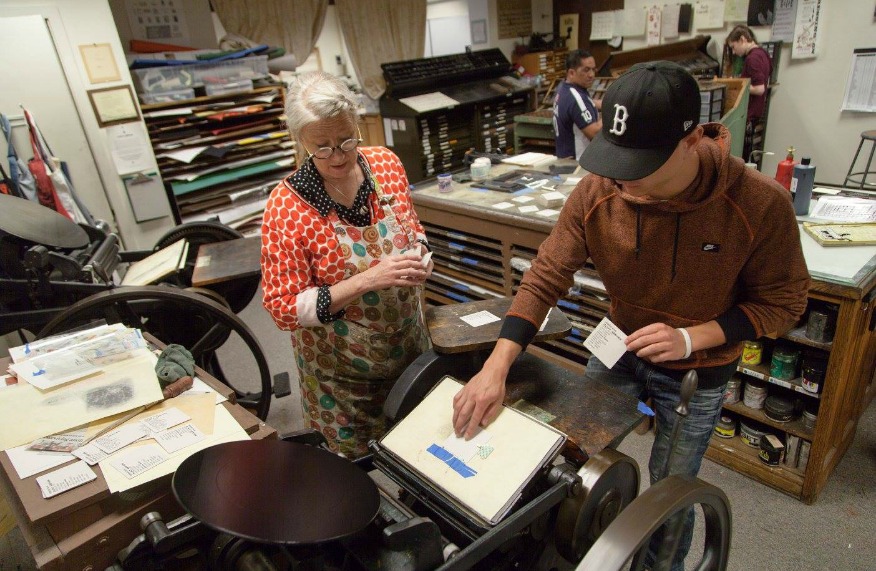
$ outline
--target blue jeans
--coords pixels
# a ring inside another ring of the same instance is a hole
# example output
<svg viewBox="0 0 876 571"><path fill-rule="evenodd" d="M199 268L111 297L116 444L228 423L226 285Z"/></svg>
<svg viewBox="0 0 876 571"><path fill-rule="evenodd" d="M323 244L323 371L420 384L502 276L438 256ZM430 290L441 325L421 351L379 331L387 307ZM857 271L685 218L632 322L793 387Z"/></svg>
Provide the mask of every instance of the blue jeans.
<svg viewBox="0 0 876 571"><path fill-rule="evenodd" d="M650 398L656 415L656 434L649 462L650 483L654 484L660 476L669 455L669 441L673 425L677 415L674 410L679 401L680 382L671 378L649 363L627 351L611 370L595 357L589 359L586 370L588 376L644 401ZM697 390L691 400L688 415L680 430L676 450L668 474L684 474L696 476L721 411L726 382L718 388ZM687 514L678 549L672 564L672 571L684 571L684 561L691 544L695 514L692 507ZM652 538L645 564L650 567L655 561L663 535L661 529Z"/></svg>

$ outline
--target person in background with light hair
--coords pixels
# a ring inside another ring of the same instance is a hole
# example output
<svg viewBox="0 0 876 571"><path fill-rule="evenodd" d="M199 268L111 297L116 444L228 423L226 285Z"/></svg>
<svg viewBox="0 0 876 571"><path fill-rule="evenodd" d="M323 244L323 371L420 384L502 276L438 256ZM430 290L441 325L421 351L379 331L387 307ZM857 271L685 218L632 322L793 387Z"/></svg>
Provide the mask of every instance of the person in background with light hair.
<svg viewBox="0 0 876 571"><path fill-rule="evenodd" d="M742 25L737 25L730 33L727 38L727 42L734 55L744 59L741 77L750 79L748 110L745 143L743 153L743 159L748 160L752 149L752 139L755 128L763 118L766 108L767 91L772 73L772 64L769 54L757 44L753 31L749 27Z"/></svg>
<svg viewBox="0 0 876 571"><path fill-rule="evenodd" d="M399 158L384 147L361 147L356 97L340 79L320 71L301 75L289 90L286 102L287 127L306 159L272 191L265 210L262 228L261 265L264 291L263 304L280 329L289 330L298 370L304 416L312 428L323 433L332 449L354 459L367 454L367 442L384 434L383 402L399 374L429 346L420 305L423 284L434 266L425 254L429 250L424 230L413 208L407 178Z"/></svg>

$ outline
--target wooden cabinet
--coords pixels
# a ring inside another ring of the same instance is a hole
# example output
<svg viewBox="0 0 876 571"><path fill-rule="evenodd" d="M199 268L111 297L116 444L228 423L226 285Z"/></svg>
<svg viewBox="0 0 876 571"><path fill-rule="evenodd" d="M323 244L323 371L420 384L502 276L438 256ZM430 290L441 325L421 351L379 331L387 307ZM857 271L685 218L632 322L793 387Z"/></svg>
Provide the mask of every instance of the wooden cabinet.
<svg viewBox="0 0 876 571"><path fill-rule="evenodd" d="M744 381L755 379L766 381L768 394L778 394L798 401L800 407L810 411L818 410L814 429L808 428L801 418L785 423L773 421L760 410L751 408L741 402L725 406L725 412L766 432L778 435L784 444L800 439L802 450L808 449L808 459L803 467L782 462L779 466L768 466L759 459L758 450L745 444L739 436L729 439L713 437L706 457L809 503L813 503L854 438L858 419L874 396L873 376L876 359L876 342L873 333L873 301L875 274L868 269L860 279L844 284L818 277L814 271L809 297L809 311L828 306L836 307L836 329L831 343L819 343L806 337L804 325L800 325L773 342L771 346L800 350L803 356L822 357L827 363L821 394L813 394L803 388L798 365L796 377L788 381L775 378L770 373L770 352L765 350L762 365L754 367L739 366L739 378Z"/></svg>
<svg viewBox="0 0 876 571"><path fill-rule="evenodd" d="M386 144L382 119L379 114L364 114L360 116L359 125L363 141L362 146L385 146Z"/></svg>
<svg viewBox="0 0 876 571"><path fill-rule="evenodd" d="M842 275L837 273L837 248L823 249L803 232L804 252L813 280L809 295L811 308L821 303L837 306L835 334L831 343L817 343L805 337L805 320L791 332L767 344L763 365L739 370L740 378L769 377L769 349L777 345L807 349L828 358L821 395L812 395L803 389L799 376L789 381L772 379L767 390L799 398L802 405L819 406L814 429L808 429L800 419L781 424L740 403L726 406L727 411L739 418L758 422L786 442L789 434L809 444L809 458L804 470L784 465L769 467L758 459L758 450L744 444L738 436L730 440L714 438L706 457L808 503L813 503L854 438L858 420L876 392L873 380L876 355L873 307L876 294L876 247L862 246L842 253ZM435 183L418 187L413 196L416 210L423 223L434 252L435 271L426 286L426 297L431 303L444 304L513 295L527 266L557 218L519 212L520 202L510 207L500 207L513 197L503 192L472 190L466 185L454 183L453 193L438 193ZM608 313L609 299L594 269L586 268L577 274L571 292L557 303L572 322L573 332L567 338L538 344L531 351L551 361L582 373L589 354L581 344L597 322ZM508 165L493 167L496 175ZM567 195L571 188L560 186L559 190Z"/></svg>
<svg viewBox="0 0 876 571"><path fill-rule="evenodd" d="M233 227L241 227L260 220L263 207L268 195L280 179L295 168L295 143L291 141L283 117L284 93L283 85L271 85L246 91L142 106L144 119L162 178L177 222L217 219Z"/></svg>

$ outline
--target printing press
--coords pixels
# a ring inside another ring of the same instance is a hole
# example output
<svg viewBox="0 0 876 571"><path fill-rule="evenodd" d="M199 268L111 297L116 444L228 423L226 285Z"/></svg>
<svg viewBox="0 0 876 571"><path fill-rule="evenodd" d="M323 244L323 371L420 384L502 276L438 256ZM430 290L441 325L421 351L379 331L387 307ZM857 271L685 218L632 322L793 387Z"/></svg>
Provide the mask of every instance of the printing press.
<svg viewBox="0 0 876 571"><path fill-rule="evenodd" d="M548 433L560 434L563 445L545 457L508 501L507 511L491 523L425 469L419 452L405 456L393 435L413 436L413 450L435 413L423 409L442 385L455 379L466 380L479 370L499 327L478 332L488 337L476 340L462 338L450 328L445 346L440 341L441 317L473 303L428 309L427 318L435 347L414 361L392 388L383 409L392 427L384 438L370 443L371 456L352 462L327 451L320 434L306 430L278 441L229 443L204 450L186 459L171 482L175 496L189 514L167 523L154 511L141 519L143 533L121 552L114 569L341 569L345 570L568 569L594 570L643 569L643 549L654 532L690 506L701 506L706 528L700 570L726 570L731 520L728 500L721 490L697 479L672 475L637 496L640 476L637 462L613 449L642 418L636 399L524 352L508 376L505 415L522 413ZM568 330L568 319L554 310L542 338L561 336ZM666 569L675 547L669 544L668 555L653 568ZM519 465L514 461L491 469L512 471ZM681 421L690 393L677 409ZM411 417L420 419L398 432ZM480 488L490 495L489 481Z"/></svg>
<svg viewBox="0 0 876 571"><path fill-rule="evenodd" d="M152 250L122 252L118 237L101 224L94 226L76 223L55 211L38 203L0 193L0 335L18 331L28 331L39 338L98 321L119 322L150 333L164 342L181 344L193 352L198 365L234 390L240 403L255 409L257 416L264 420L267 416L273 392L279 396L279 390L273 388L267 361L255 335L236 313L248 305L258 288L260 276L249 276L196 288L191 287L199 246L243 238L239 232L217 222L195 222L174 227L158 240ZM177 270L145 286L120 285L117 270L181 241L186 241L185 255ZM253 379L230 379L224 374L217 355L230 339L233 344L240 337L250 355L245 358L245 373Z"/></svg>

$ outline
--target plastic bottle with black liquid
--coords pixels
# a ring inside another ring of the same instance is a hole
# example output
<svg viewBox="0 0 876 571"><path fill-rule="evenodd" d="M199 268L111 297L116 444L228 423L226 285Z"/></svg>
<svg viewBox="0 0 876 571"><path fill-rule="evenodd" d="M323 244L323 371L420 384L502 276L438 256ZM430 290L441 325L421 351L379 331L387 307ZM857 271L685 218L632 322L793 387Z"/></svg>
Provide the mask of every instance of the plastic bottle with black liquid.
<svg viewBox="0 0 876 571"><path fill-rule="evenodd" d="M808 215L814 183L815 166L810 164L812 159L805 157L800 164L794 166L791 187L791 191L793 195L793 202L795 214L804 216Z"/></svg>

